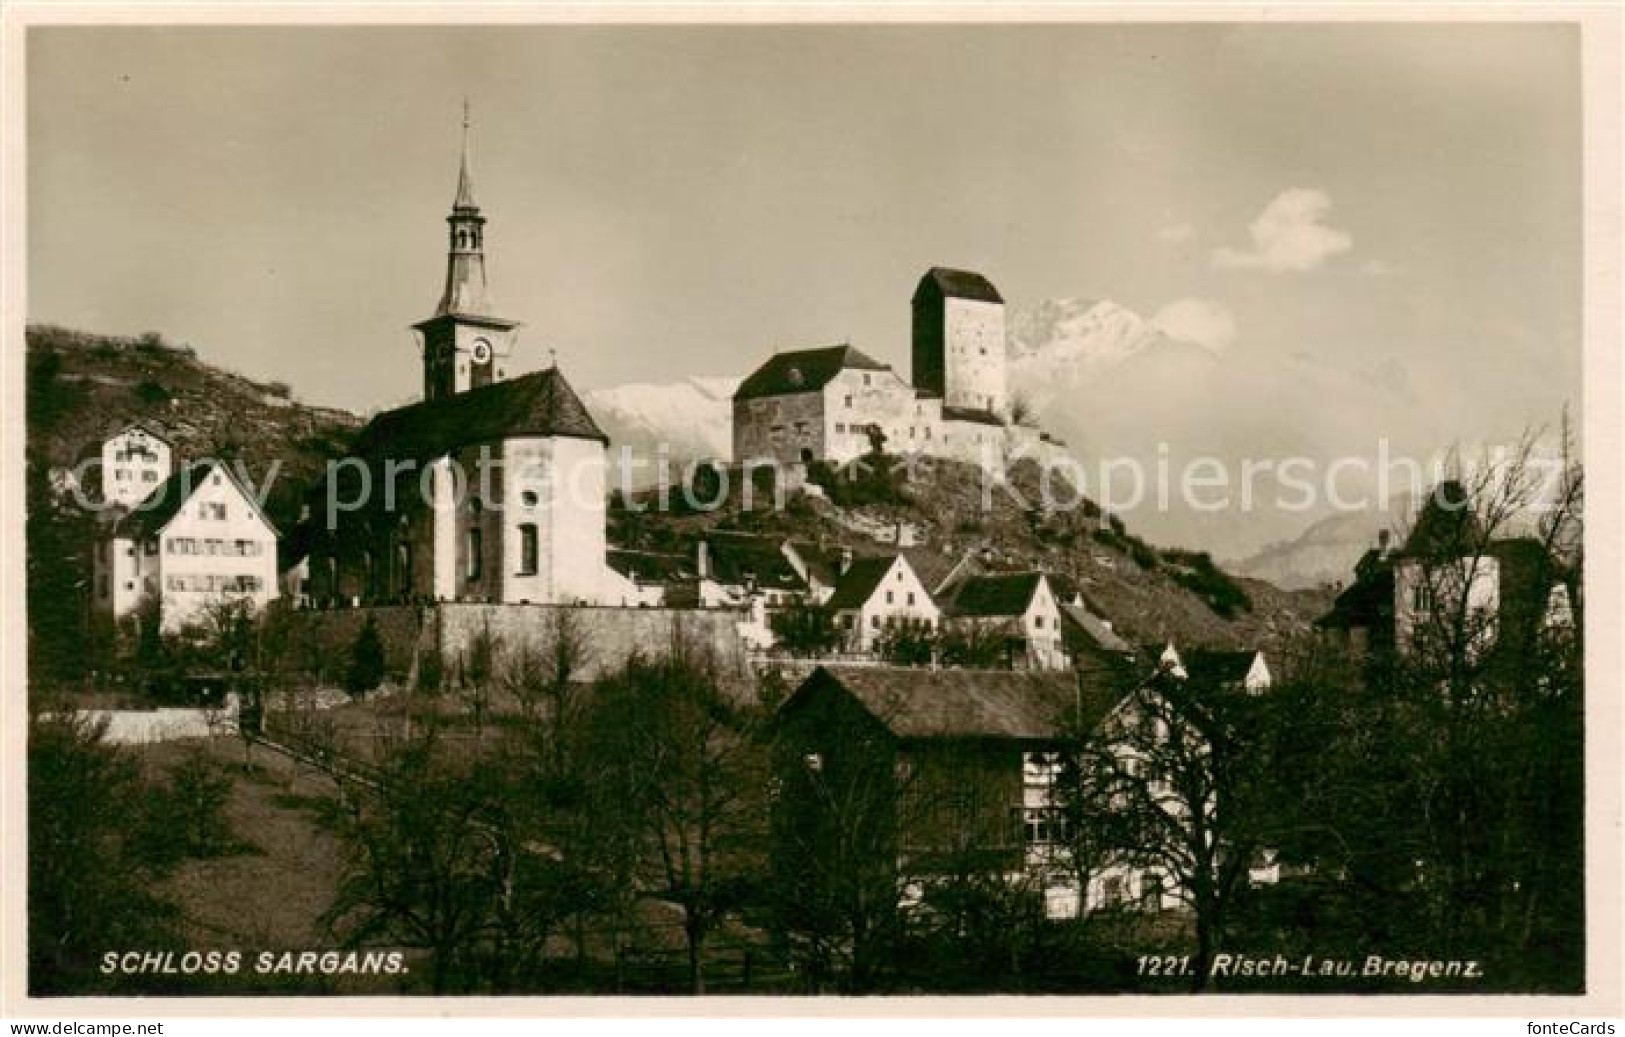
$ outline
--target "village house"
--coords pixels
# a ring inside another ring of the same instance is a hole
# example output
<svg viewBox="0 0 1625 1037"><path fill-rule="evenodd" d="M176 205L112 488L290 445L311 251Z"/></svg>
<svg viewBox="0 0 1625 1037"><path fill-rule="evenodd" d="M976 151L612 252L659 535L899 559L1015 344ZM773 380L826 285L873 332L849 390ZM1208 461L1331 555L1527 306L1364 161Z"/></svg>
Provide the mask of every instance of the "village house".
<svg viewBox="0 0 1625 1037"><path fill-rule="evenodd" d="M1243 692L1254 695L1264 692L1272 686L1273 678L1263 652L1255 650L1234 650L1192 649L1183 654L1184 667L1192 686L1226 692Z"/></svg>
<svg viewBox="0 0 1625 1037"><path fill-rule="evenodd" d="M144 422L134 422L126 425L103 441L100 447L100 468L101 496L104 503L132 508L153 493L157 486L170 476L173 469L172 445L156 428Z"/></svg>
<svg viewBox="0 0 1625 1037"><path fill-rule="evenodd" d="M661 552L612 548L608 554L608 565L635 590L619 603L629 605L736 608L759 602L771 610L795 604L822 605L833 594L841 556L815 544L744 532L712 530L687 538L680 548Z"/></svg>
<svg viewBox="0 0 1625 1037"><path fill-rule="evenodd" d="M444 290L433 316L415 325L422 343L424 401L377 415L358 435L352 455L335 464L312 509L317 525L308 545L309 595L318 604L347 604L428 600L553 604L618 604L643 593L608 564L606 540L607 438L557 366L515 377L508 366L519 323L498 316L488 288L484 252L485 219L475 199L469 164L466 116L463 153L449 224L450 241Z"/></svg>
<svg viewBox="0 0 1625 1037"><path fill-rule="evenodd" d="M1525 650L1541 631L1572 624L1571 596L1558 562L1544 544L1529 536L1492 537L1483 532L1460 483L1451 480L1429 495L1404 543L1395 549L1386 530L1356 564L1354 581L1337 597L1331 610L1317 621L1317 627L1358 651L1411 655L1439 637L1463 640L1471 655L1478 657L1500 645L1512 650Z"/></svg>
<svg viewBox="0 0 1625 1037"><path fill-rule="evenodd" d="M1070 833L1056 794L1061 749L1080 732L1095 731L1129 701L1119 685L1071 673L920 669L892 667L820 667L799 686L777 713L774 854L810 876L822 873L816 861L838 834L890 869L889 886L901 907L930 902L932 887L952 876L971 872L997 875L1040 896L1049 918L1073 917L1083 910L1133 903L1153 911L1173 904L1176 890L1158 874L1116 863L1078 873L1069 854Z"/></svg>
<svg viewBox="0 0 1625 1037"><path fill-rule="evenodd" d="M161 629L172 632L200 619L210 605L235 600L247 601L257 608L278 596L277 531L252 494L226 465L215 460L184 465L129 511L115 518L93 553L94 606L116 620L137 612L149 600L158 607Z"/></svg>
<svg viewBox="0 0 1625 1037"><path fill-rule="evenodd" d="M978 637L997 637L1002 641L1009 665L1042 669L1059 669L1068 666L1062 627L1061 603L1047 574L1040 571L980 573L957 581L942 607L947 625Z"/></svg>
<svg viewBox="0 0 1625 1037"><path fill-rule="evenodd" d="M1131 672L1136 663L1137 655L1132 645L1119 635L1108 620L1094 613L1083 603L1063 602L1060 606L1063 649L1076 668L1096 668L1125 674Z"/></svg>
<svg viewBox="0 0 1625 1037"><path fill-rule="evenodd" d="M886 637L901 631L935 634L942 613L904 554L855 559L842 573L827 606L846 651L862 653L873 652Z"/></svg>

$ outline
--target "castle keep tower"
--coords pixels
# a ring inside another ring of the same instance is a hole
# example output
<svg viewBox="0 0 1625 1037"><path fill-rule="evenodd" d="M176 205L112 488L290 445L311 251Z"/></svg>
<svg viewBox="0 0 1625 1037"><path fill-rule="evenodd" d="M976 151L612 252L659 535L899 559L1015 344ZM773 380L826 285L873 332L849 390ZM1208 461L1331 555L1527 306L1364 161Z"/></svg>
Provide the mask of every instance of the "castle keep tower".
<svg viewBox="0 0 1625 1037"><path fill-rule="evenodd" d="M941 396L945 408L985 412L1002 418L1007 412L1006 345L1003 299L993 285L979 273L935 267L922 276L912 300L913 321L912 375L915 388Z"/></svg>
<svg viewBox="0 0 1625 1037"><path fill-rule="evenodd" d="M449 217L449 250L444 290L434 316L413 326L422 335L425 400L433 400L507 378L508 359L520 322L495 316L486 278L483 236L486 220L474 198L469 155L469 110L465 101L461 160L455 200Z"/></svg>

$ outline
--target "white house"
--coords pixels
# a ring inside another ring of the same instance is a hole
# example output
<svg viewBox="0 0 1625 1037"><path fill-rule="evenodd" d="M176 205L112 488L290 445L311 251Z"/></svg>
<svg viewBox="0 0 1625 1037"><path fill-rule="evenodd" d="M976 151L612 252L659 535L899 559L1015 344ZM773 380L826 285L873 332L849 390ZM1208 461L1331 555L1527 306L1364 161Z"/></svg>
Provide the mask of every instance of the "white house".
<svg viewBox="0 0 1625 1037"><path fill-rule="evenodd" d="M102 499L108 503L132 507L153 493L159 484L170 476L172 469L172 447L168 440L151 426L140 421L125 426L102 442L100 460Z"/></svg>
<svg viewBox="0 0 1625 1037"><path fill-rule="evenodd" d="M874 650L878 641L892 631L910 628L934 632L940 623L941 610L905 556L897 554L853 560L840 576L827 605L849 651L867 652Z"/></svg>
<svg viewBox="0 0 1625 1037"><path fill-rule="evenodd" d="M1016 664L1042 669L1058 669L1067 665L1060 601L1048 576L1041 571L977 574L966 577L955 586L944 610L951 624L1005 637Z"/></svg>
<svg viewBox="0 0 1625 1037"><path fill-rule="evenodd" d="M187 464L114 522L96 550L93 577L96 606L116 619L134 612L147 597L159 602L162 629L173 631L198 618L207 605L229 599L248 599L258 608L279 595L276 529L252 495L227 466L214 460Z"/></svg>

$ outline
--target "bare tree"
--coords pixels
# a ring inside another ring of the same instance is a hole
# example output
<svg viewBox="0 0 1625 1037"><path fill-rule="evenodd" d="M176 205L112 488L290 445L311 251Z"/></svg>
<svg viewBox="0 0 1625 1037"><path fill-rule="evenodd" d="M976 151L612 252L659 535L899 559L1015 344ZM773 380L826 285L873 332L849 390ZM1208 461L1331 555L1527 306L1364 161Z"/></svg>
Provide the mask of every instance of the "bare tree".
<svg viewBox="0 0 1625 1037"><path fill-rule="evenodd" d="M590 775L591 808L604 843L623 847L633 887L641 896L675 905L682 913L692 991L703 994L705 944L728 914L748 902L760 870L765 829L760 793L765 783L765 761L755 735L760 719L752 703L736 702L722 685L716 662L709 653L679 632L664 657L652 660L636 657L597 683L583 720L587 735L583 769Z"/></svg>
<svg viewBox="0 0 1625 1037"><path fill-rule="evenodd" d="M1106 866L1118 865L1158 879L1164 891L1182 901L1192 912L1196 943L1191 978L1196 991L1207 986L1213 953L1227 934L1233 907L1245 887L1251 860L1264 841L1267 824L1258 799L1265 776L1260 773L1254 717L1264 704L1245 695L1206 689L1197 695L1183 679L1164 671L1129 697L1095 729L1077 732L1056 793L1075 840L1089 839L1089 855Z"/></svg>

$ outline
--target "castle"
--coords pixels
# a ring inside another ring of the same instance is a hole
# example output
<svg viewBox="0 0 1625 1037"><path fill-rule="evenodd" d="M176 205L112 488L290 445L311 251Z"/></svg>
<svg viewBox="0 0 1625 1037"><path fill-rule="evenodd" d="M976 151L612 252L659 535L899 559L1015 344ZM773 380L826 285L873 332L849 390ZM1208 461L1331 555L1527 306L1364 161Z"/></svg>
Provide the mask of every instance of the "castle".
<svg viewBox="0 0 1625 1037"><path fill-rule="evenodd" d="M1025 456L1045 463L1064 449L1064 445L1025 421L1008 389L1004 301L996 287L980 273L935 267L921 277L912 299L912 383L850 344L776 353L742 381L733 398L732 436L734 461L792 464L826 461L841 463L872 452L878 445L884 452L949 458L996 469Z"/></svg>

